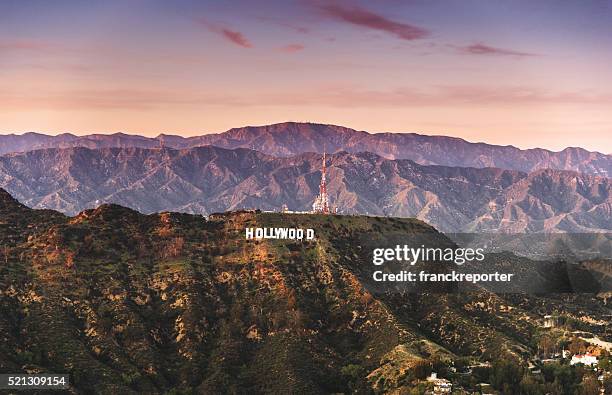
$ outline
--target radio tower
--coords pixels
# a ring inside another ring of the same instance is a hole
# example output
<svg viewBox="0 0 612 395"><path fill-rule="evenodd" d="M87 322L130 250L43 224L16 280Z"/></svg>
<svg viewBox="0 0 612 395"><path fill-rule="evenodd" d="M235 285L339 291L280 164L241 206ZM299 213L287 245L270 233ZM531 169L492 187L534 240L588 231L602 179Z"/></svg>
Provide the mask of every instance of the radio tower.
<svg viewBox="0 0 612 395"><path fill-rule="evenodd" d="M330 210L328 196L326 190L326 155L325 150L323 154L322 167L322 173L321 180L319 188L320 192L316 198L313 204L313 212L316 213L329 214Z"/></svg>

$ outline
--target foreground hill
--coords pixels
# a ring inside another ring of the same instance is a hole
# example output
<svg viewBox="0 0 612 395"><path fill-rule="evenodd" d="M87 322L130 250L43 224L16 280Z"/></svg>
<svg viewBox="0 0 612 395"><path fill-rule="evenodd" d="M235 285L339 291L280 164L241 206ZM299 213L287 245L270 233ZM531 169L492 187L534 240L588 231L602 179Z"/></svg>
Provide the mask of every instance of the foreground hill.
<svg viewBox="0 0 612 395"><path fill-rule="evenodd" d="M322 153L324 149L328 152L370 152L389 159L409 159L421 164L466 167L494 167L529 172L540 169L568 170L603 176L612 176L612 156L577 148L569 148L556 152L538 148L522 150L512 146L500 146L482 143L473 143L457 138L442 136L430 136L412 133L369 133L339 126L310 123L289 122L265 126L236 128L222 133L185 138L180 136L163 135L153 138L125 134L76 136L69 134L50 136L34 133L0 136L0 154L48 148L86 147L91 149L117 147L157 148L163 145L170 148L181 149L210 145L231 149L246 148L255 150L274 156L285 157L310 152Z"/></svg>
<svg viewBox="0 0 612 395"><path fill-rule="evenodd" d="M208 146L181 150L167 149L113 148L93 150L84 148L50 149L0 156L0 185L30 207L55 209L70 215L102 203L116 203L147 213L167 210L200 214L253 207L265 210L277 210L285 203L291 210L309 210L317 193L320 178L321 156L313 153L285 158L272 157L255 151L240 148L231 150ZM489 231L524 232L562 231L569 232L609 232L612 228L612 196L610 179L566 171L538 170L530 173L492 168L483 169L420 165L410 160L392 160L370 153L353 154L342 152L329 156L328 191L334 204L344 213L413 217L423 220L444 232L485 232Z"/></svg>
<svg viewBox="0 0 612 395"><path fill-rule="evenodd" d="M597 332L606 331L599 323L610 312L602 300L590 295L546 297L511 295L504 297L483 292L467 294L376 294L368 291L360 274L368 263L356 240L391 235L429 235L446 244L450 241L427 225L411 219L265 214L242 212L212 216L208 221L199 216L170 213L143 215L120 206L104 205L70 218L52 212L30 210L4 193L0 194L0 218L9 219L1 231L14 239L0 266L0 372L69 372L77 392L116 393L164 393L171 389L204 393L318 393L392 391L409 384L419 375L416 366L432 363L445 364L462 357L495 362L514 357L523 364L535 347L533 341L542 315L554 312L585 321L582 328ZM244 229L248 226L282 225L315 228L317 240L300 242L283 240L244 241Z"/></svg>

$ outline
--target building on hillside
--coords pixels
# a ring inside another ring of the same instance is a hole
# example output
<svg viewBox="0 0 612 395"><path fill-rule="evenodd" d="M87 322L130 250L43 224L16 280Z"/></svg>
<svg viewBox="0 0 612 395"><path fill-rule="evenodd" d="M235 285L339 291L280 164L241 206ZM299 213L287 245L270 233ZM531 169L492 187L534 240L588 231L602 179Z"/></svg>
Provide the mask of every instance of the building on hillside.
<svg viewBox="0 0 612 395"><path fill-rule="evenodd" d="M558 326L558 317L550 315L545 315L544 318L543 323L543 327L546 328L553 328Z"/></svg>
<svg viewBox="0 0 612 395"><path fill-rule="evenodd" d="M433 394L437 395L444 394L450 394L452 391L452 384L449 380L442 378L437 378L437 373L433 372L430 377L426 379L433 384Z"/></svg>
<svg viewBox="0 0 612 395"><path fill-rule="evenodd" d="M302 211L290 210L287 205L288 204L284 204L281 206L280 213L287 214L311 214L311 211Z"/></svg>
<svg viewBox="0 0 612 395"><path fill-rule="evenodd" d="M572 358L570 362L570 365L582 364L586 366L593 366L597 365L597 357L589 353L585 353L587 354L583 354L579 355L579 354L572 356Z"/></svg>

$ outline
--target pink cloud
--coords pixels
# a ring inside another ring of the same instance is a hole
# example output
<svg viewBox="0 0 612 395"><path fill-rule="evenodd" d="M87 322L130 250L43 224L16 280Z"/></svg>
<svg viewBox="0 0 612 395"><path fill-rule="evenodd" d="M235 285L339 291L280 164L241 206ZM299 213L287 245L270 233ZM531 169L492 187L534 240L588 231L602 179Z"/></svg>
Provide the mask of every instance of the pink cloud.
<svg viewBox="0 0 612 395"><path fill-rule="evenodd" d="M221 29L221 33L229 40L235 44L245 48L251 48L252 44L246 39L242 33L228 29L224 28L225 29Z"/></svg>
<svg viewBox="0 0 612 395"><path fill-rule="evenodd" d="M466 54L475 55L493 55L510 56L521 57L536 56L536 54L529 53L506 49L499 48L480 43L475 43L467 46L459 47L460 51Z"/></svg>
<svg viewBox="0 0 612 395"><path fill-rule="evenodd" d="M252 48L253 46L249 40L240 32L215 23L210 22L204 19L200 19L199 23L205 26L208 30L212 32L220 35L227 40L238 46L245 48Z"/></svg>
<svg viewBox="0 0 612 395"><path fill-rule="evenodd" d="M356 6L345 6L337 4L316 3L316 7L325 15L333 19L340 21L374 30L381 31L392 34L404 40L415 40L424 38L429 36L429 31L420 27L404 23L394 21L366 9Z"/></svg>
<svg viewBox="0 0 612 395"><path fill-rule="evenodd" d="M290 44L279 48L279 51L287 53L293 53L298 52L304 50L304 45L300 44Z"/></svg>

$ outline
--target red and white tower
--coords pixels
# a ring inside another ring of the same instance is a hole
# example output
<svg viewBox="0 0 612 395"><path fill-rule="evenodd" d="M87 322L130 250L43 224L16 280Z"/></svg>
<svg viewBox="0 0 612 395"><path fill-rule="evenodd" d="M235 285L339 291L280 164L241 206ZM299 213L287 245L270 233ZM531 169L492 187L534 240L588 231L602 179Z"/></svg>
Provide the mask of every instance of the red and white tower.
<svg viewBox="0 0 612 395"><path fill-rule="evenodd" d="M330 213L330 208L329 201L326 189L326 155L325 151L323 155L322 168L322 173L321 180L319 188L319 195L315 199L313 206L313 212L326 214Z"/></svg>

